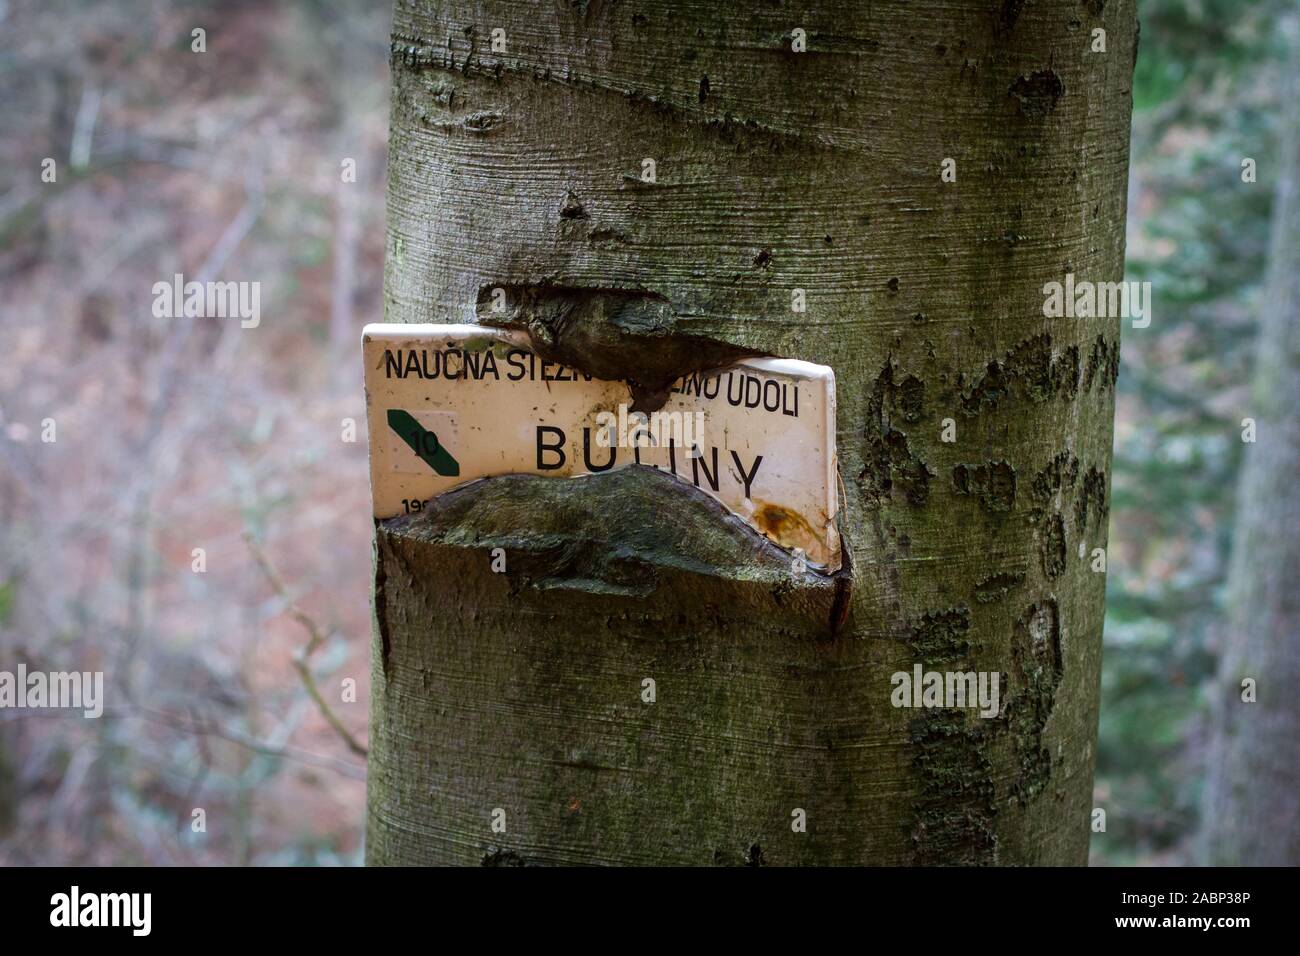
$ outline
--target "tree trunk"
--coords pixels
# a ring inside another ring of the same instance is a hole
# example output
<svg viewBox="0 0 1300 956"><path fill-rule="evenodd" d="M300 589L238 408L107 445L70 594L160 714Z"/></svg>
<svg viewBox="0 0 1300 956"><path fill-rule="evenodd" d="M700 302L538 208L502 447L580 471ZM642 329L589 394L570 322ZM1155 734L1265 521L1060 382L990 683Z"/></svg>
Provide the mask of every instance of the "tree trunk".
<svg viewBox="0 0 1300 956"><path fill-rule="evenodd" d="M1119 320L1044 317L1045 282L1122 279L1135 16L1132 1L870 4L823 0L807 9L659 0L536 3L398 0L393 29L386 321L502 322L530 329L536 348L578 367L641 384L753 351L829 364L836 370L845 572L794 577L787 556L730 520L709 500L657 473L635 468L582 479L494 478L443 496L426 513L377 526L368 845L370 863L947 864L1086 863L1098 710L1104 575L1090 571L1094 548L1105 548ZM1001 712L892 707L893 673L924 669L999 672ZM503 317L484 307L498 287L512 305ZM494 547L506 550L507 573L490 571ZM1107 52L1090 53L1094 28L1105 29ZM956 160L956 182L940 179L946 158Z"/></svg>
<svg viewBox="0 0 1300 956"><path fill-rule="evenodd" d="M1300 551L1300 239L1300 43L1295 19L1289 23L1292 54L1282 148L1274 168L1277 179L1268 279L1260 325L1251 404L1242 414L1255 420L1255 442L1247 445L1238 492L1237 515L1228 585L1228 623L1213 702L1214 737L1208 758L1204 823L1206 862L1212 865L1300 865L1300 760L1296 759L1300 729ZM1255 702L1244 701L1246 678L1254 682Z"/></svg>

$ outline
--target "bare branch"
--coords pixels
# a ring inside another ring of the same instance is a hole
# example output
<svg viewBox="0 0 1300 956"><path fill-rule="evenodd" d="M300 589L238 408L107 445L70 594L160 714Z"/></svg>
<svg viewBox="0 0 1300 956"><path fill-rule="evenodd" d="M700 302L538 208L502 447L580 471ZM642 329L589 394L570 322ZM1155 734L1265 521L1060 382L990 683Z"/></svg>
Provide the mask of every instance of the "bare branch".
<svg viewBox="0 0 1300 956"><path fill-rule="evenodd" d="M324 642L326 635L323 629L291 599L282 579L251 532L245 531L244 538L255 560L266 577L274 592L287 603L289 615L307 631L309 636L308 644L294 657L292 662L299 675L306 690L327 722L339 735L352 752L363 757L368 756L367 748L358 742L329 706L320 692L309 666L309 659Z"/></svg>

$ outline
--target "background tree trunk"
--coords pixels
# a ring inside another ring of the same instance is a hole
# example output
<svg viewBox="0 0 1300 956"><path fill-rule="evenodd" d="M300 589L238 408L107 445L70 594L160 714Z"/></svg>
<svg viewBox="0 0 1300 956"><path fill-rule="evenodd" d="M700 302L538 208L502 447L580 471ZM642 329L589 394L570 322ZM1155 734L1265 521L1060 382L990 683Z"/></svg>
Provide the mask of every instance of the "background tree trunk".
<svg viewBox="0 0 1300 956"><path fill-rule="evenodd" d="M1204 804L1205 862L1214 865L1300 865L1300 762L1294 759L1300 736L1300 520L1300 140L1300 25L1294 18L1287 24L1291 50L1282 147L1273 172L1277 178L1268 280L1261 317L1251 404L1242 414L1256 420L1256 443L1247 444L1239 487L1232 563L1228 578L1229 614L1213 704L1214 736L1207 758L1207 786ZM1256 681L1256 703L1242 702L1243 679Z"/></svg>
<svg viewBox="0 0 1300 956"><path fill-rule="evenodd" d="M1090 571L1092 549L1105 547L1119 320L1043 318L1044 282L1122 279L1131 76L1137 44L1133 2L818 3L745 7L709 2L397 2L393 31L386 320L400 322L488 321L479 306L496 286L508 289L512 323L565 333L546 346L570 363L641 382L746 349L833 365L838 379L838 438L850 574L792 579L788 559L667 478L632 470L578 480L496 479L447 495L427 513L378 526L367 859L373 863L665 863L730 864L1085 863L1098 709L1104 575ZM1002 673L1002 713L892 708L890 675L915 665ZM490 548L507 549L508 573L490 573ZM656 315L655 338L635 333L644 315ZM1090 53L1094 28L1106 30L1106 53ZM943 159L956 159L957 182L941 182ZM807 312L792 312L792 289L806 290ZM656 681L656 702L642 702L643 679ZM642 181L643 159L655 160L656 182ZM940 440L945 418L955 421L956 442ZM807 832L792 829L794 810L806 811ZM493 30L504 30L505 52L492 52ZM791 52L800 29L808 51Z"/></svg>

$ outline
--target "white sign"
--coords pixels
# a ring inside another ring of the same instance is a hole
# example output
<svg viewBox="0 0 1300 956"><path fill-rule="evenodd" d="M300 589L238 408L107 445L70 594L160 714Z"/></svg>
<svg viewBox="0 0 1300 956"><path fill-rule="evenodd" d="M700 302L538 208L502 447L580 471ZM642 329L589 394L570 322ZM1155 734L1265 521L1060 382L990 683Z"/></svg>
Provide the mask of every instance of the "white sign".
<svg viewBox="0 0 1300 956"><path fill-rule="evenodd" d="M664 408L648 415L630 412L632 398L626 382L600 380L541 358L529 349L526 334L474 325L372 324L363 333L373 506L376 519L422 510L426 500L470 481L515 472L563 478L598 473L637 464L662 470L706 492L780 546L804 551L809 564L834 572L841 565L837 523L838 475L835 447L835 384L831 368L789 359L747 359L729 367L686 375L674 384Z"/></svg>

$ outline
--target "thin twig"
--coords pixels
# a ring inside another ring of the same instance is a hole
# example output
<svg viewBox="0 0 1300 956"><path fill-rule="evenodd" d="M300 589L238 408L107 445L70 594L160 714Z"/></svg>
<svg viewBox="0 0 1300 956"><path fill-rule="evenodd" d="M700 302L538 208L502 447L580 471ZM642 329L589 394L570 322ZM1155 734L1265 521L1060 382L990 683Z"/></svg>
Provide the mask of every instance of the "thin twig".
<svg viewBox="0 0 1300 956"><path fill-rule="evenodd" d="M210 720L195 720L192 716L182 713L152 709L129 703L124 709L105 708L101 720L144 719L179 732L216 737L261 755L298 763L320 769L327 769L354 779L365 779L365 768L335 757L316 753L296 747L272 745L246 734L221 726ZM0 712L0 723L50 719L85 720L79 713L70 710L30 709L19 710L7 708Z"/></svg>
<svg viewBox="0 0 1300 956"><path fill-rule="evenodd" d="M326 635L322 628L291 599L282 579L250 531L245 531L243 536L254 558L269 582L274 592L286 602L289 615L307 631L309 636L308 644L291 660L306 690L327 722L339 735L352 752L363 757L368 755L368 749L356 740L329 706L320 692L309 666L309 659L324 642Z"/></svg>
<svg viewBox="0 0 1300 956"><path fill-rule="evenodd" d="M199 756L199 768L189 787L186 798L181 804L180 819L178 830L183 833L186 822L192 822L192 810L211 769L212 758L206 735L202 734L195 734L195 741ZM197 724L199 720L199 715L196 708L190 707L189 712L191 722ZM189 812L189 820L185 817Z"/></svg>

